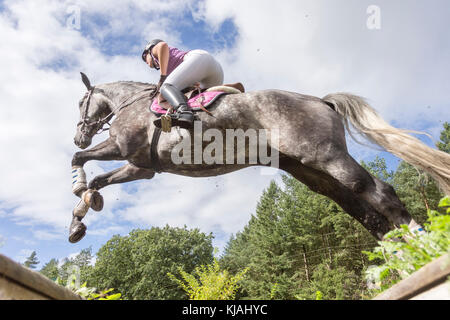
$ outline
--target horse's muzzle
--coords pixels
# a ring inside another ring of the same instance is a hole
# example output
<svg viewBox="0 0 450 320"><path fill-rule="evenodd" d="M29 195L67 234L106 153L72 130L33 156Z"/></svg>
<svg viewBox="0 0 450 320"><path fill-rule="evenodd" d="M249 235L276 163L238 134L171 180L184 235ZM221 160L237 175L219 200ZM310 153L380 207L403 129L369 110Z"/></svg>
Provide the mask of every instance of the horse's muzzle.
<svg viewBox="0 0 450 320"><path fill-rule="evenodd" d="M77 133L77 134L74 139L74 142L76 146L83 150L90 146L90 145L92 142L92 138L85 135L84 135Z"/></svg>

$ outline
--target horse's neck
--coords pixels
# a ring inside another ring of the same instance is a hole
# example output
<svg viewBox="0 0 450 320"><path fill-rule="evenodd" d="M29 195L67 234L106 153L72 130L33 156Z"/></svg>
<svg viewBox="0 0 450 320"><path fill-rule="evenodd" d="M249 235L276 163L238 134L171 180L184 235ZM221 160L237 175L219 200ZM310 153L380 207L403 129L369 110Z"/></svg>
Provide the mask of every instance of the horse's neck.
<svg viewBox="0 0 450 320"><path fill-rule="evenodd" d="M104 84L97 86L104 91L104 95L111 101L109 107L114 114L123 103L137 93L143 90L151 84L131 82L115 82L113 83Z"/></svg>

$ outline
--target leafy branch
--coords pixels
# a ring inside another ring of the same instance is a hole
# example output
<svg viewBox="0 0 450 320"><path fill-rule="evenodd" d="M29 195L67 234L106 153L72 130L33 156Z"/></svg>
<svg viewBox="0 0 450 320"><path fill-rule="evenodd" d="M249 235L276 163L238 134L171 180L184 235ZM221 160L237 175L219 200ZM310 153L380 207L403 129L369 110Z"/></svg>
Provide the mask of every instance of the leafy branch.
<svg viewBox="0 0 450 320"><path fill-rule="evenodd" d="M375 284L376 289L376 293L387 289L402 279L407 277L435 259L445 254L450 252L450 210L450 200L448 196L439 201L439 207L446 208L446 214L441 214L434 210L428 210L427 214L429 223L425 224L426 233L420 234L410 230L407 225L402 225L400 229L394 230L385 235L386 241L382 241L378 242L379 246L372 251L363 251L368 257L370 261L382 261L382 265L372 266L366 270L366 279Z"/></svg>

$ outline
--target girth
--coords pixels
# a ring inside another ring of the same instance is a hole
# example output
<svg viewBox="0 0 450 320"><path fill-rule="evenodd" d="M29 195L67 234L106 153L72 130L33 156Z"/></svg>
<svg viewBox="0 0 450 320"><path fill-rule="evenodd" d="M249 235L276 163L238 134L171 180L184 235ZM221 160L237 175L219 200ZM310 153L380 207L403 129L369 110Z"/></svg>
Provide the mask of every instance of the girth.
<svg viewBox="0 0 450 320"><path fill-rule="evenodd" d="M159 157L157 152L157 148L158 144L161 134L162 130L160 128L156 127L155 127L152 138L150 148L150 155L151 167L155 172L160 173L162 172L162 168Z"/></svg>

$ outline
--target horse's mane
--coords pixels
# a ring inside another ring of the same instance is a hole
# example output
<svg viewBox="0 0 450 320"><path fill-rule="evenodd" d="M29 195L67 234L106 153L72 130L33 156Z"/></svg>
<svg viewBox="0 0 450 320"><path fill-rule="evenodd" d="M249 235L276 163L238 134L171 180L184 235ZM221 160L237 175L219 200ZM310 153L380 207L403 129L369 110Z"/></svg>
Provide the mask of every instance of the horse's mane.
<svg viewBox="0 0 450 320"><path fill-rule="evenodd" d="M154 86L154 84L142 82L133 81L125 80L120 80L122 81L118 81L111 83L107 83L111 85L114 84L121 84L130 85L147 86Z"/></svg>
<svg viewBox="0 0 450 320"><path fill-rule="evenodd" d="M122 80L120 81L100 84L95 86L94 92L101 92L105 94L109 93L107 92L112 92L111 89L116 86L121 86L121 85L133 88L134 89L156 88L155 84L133 81L126 80ZM88 92L86 92L83 97L79 103L81 105L87 97L88 96Z"/></svg>

